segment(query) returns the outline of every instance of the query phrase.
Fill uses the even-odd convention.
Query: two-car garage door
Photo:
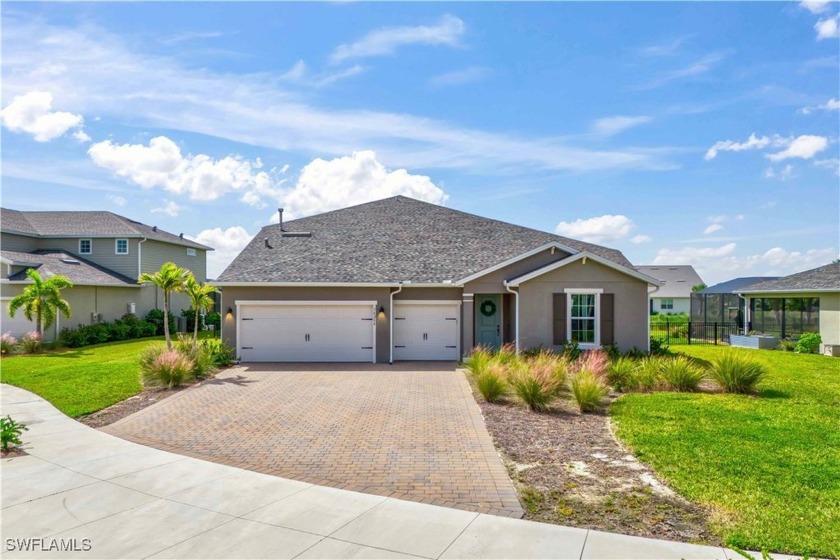
[[[375,302],[251,302],[238,305],[239,326],[238,337],[239,354],[242,361],[251,362],[375,362]]]

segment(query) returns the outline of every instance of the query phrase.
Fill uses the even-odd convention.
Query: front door
[[[475,301],[476,344],[494,349],[498,349],[501,345],[501,298],[499,294],[476,294]]]

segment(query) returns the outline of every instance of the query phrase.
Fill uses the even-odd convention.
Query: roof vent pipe
[[[285,231],[283,227],[283,215],[284,209],[282,208],[278,208],[279,221],[280,231]]]
[[[180,239],[183,239],[184,238],[184,234],[182,233],[180,233],[179,236]]]
[[[152,230],[155,232],[157,232],[157,226],[153,226]]]

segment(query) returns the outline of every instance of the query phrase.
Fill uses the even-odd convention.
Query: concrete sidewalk
[[[43,399],[17,388],[2,384],[2,413],[30,426],[23,438],[28,455],[2,459],[2,543],[4,558],[537,558],[707,559],[741,558],[737,554],[720,548],[632,537],[487,515],[318,486],[189,458],[131,443],[87,427],[63,415]]]

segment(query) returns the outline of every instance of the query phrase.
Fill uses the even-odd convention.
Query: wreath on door
[[[485,300],[480,307],[480,311],[483,316],[490,317],[496,314],[497,308],[496,304],[491,300]]]

